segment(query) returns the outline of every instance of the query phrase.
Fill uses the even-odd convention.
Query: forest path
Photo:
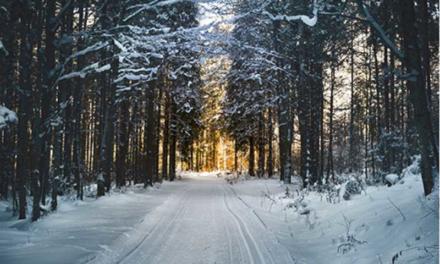
[[[280,221],[265,209],[261,207],[261,191],[267,188],[263,185],[254,186],[252,182],[231,186],[222,178],[218,178],[216,173],[183,173],[183,179],[172,182],[166,182],[159,187],[145,190],[141,186],[131,187],[120,194],[115,192],[100,198],[86,197],[84,201],[70,200],[68,196],[61,198],[57,211],[31,224],[29,219],[17,221],[6,209],[7,203],[0,203],[0,264],[43,264],[78,263],[171,264],[175,263],[184,264],[238,263],[261,264],[294,263],[288,252],[268,226],[275,229],[279,237],[287,231],[278,229]],[[280,185],[274,181],[272,185]],[[275,220],[275,225],[271,222],[265,222]]]
[[[84,263],[152,263],[244,263],[261,264],[294,263],[293,259],[251,207],[238,197],[234,190],[221,178],[217,178],[215,173],[205,173],[203,174],[188,174],[177,184],[181,185],[162,204],[146,214],[143,220],[131,231],[119,237],[103,251],[85,260]]]

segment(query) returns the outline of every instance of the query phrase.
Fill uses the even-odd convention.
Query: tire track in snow
[[[228,203],[226,199],[226,193],[225,191],[223,196],[223,200],[228,211],[232,216],[239,230],[239,232],[245,245],[248,255],[249,259],[252,264],[259,263],[265,264],[266,263],[262,253],[257,244],[254,238],[250,232],[246,224],[238,215],[233,212]],[[252,254],[252,251],[254,251],[258,257],[259,261],[259,262],[254,259],[254,254]]]
[[[179,210],[184,199],[182,198],[186,197],[188,186],[182,190],[174,195],[169,197],[163,204],[156,208],[156,210],[162,210],[164,207],[169,210],[169,206],[176,208],[178,208],[171,213],[162,214],[160,218],[156,220],[157,219],[152,220],[155,222],[151,227],[148,227],[145,231],[145,227],[142,227],[143,222],[148,221],[149,216],[154,213],[149,213],[143,218],[139,222],[139,224],[136,229],[139,229],[138,232],[145,232],[145,235],[144,235],[136,241],[134,246],[129,249],[124,249],[117,246],[115,252],[108,254],[104,254],[103,252],[99,252],[79,262],[85,264],[118,263],[122,263],[128,258],[134,255],[143,244],[147,240],[155,236],[157,232],[161,232],[163,227],[162,223],[168,223],[164,220],[172,219],[165,228],[169,228],[178,216],[181,210]],[[119,240],[116,240],[113,244],[113,246],[120,244],[125,244],[128,242],[127,240],[130,236],[125,237],[121,236]],[[177,200],[177,205],[173,205],[175,204],[174,200]],[[129,235],[128,233],[123,235]]]
[[[234,263],[233,257],[234,253],[232,249],[232,242],[230,226],[229,225],[225,225],[223,226],[226,231],[226,237],[228,240],[228,247],[229,259],[229,263]],[[223,200],[226,198],[224,196],[226,195],[224,191],[222,186],[217,186],[217,187],[222,194],[223,192]],[[240,252],[241,257],[243,257],[243,253],[240,248],[240,245],[238,248]],[[226,210],[227,210],[226,205],[227,204],[223,201],[223,205],[224,205]],[[223,222],[226,223],[226,221]],[[223,217],[225,216],[224,214]]]
[[[225,228],[226,232],[226,234],[228,241],[228,245],[229,259],[230,263],[233,263],[233,258],[232,241],[231,236],[229,228]]]
[[[126,254],[118,261],[115,263],[119,264],[123,263],[137,252],[144,243],[150,238],[154,238],[154,242],[160,246],[162,246],[165,241],[170,237],[169,232],[173,228],[176,221],[183,213],[185,209],[185,205],[188,198],[188,191],[189,190],[185,189],[183,196],[179,201],[177,208],[178,208],[172,217],[172,219],[166,224],[165,228],[161,225],[168,217],[164,216],[156,223],[152,231],[147,233],[141,241],[131,250]],[[155,249],[150,244],[147,248],[147,254],[139,254],[140,257],[145,256],[150,257],[151,251]],[[159,254],[158,250],[155,250],[156,254]]]
[[[268,228],[264,221],[262,219],[250,205],[240,197],[232,187],[228,185],[228,187],[232,192],[237,199],[242,202],[245,206],[249,208],[253,214],[257,217],[259,221],[267,231],[268,229]]]
[[[232,244],[231,231],[229,226],[227,225],[222,226],[224,227],[228,244],[229,262],[230,263],[234,263],[233,260],[233,253]],[[217,188],[220,192],[224,194],[223,189],[221,186],[217,186]],[[241,249],[240,251],[240,255],[242,255]],[[225,208],[226,206],[224,202]],[[222,215],[223,217],[225,216],[223,215]]]
[[[171,240],[172,242],[177,230],[179,230],[178,225],[182,223],[176,220],[182,219],[182,216],[186,213],[187,209],[187,203],[189,199],[189,195],[187,193],[183,199],[182,197],[183,202],[179,203],[179,207],[178,211],[171,220],[166,227],[165,231],[160,230],[159,233],[155,237],[151,244],[155,244],[147,246],[146,254],[145,254],[148,258],[149,262],[142,262],[145,263],[167,263],[160,260],[170,252],[167,248],[167,242]]]
[[[296,261],[291,255],[287,248],[282,244],[276,235],[266,224],[262,219],[257,213],[254,208],[247,203],[247,202],[242,199],[232,187],[228,185],[228,187],[237,199],[242,203],[254,214],[261,224],[265,230],[266,230],[272,234],[276,241],[278,245],[284,248],[288,255],[288,256],[292,262],[292,263],[296,263]],[[273,259],[272,252],[266,247],[270,255],[273,264],[274,263],[275,263]]]

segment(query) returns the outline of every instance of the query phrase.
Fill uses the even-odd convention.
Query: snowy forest
[[[439,263],[438,172],[439,168],[439,3],[431,0],[53,0],[0,0],[0,263],[368,263]]]

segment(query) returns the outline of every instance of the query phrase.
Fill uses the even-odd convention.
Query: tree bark
[[[146,107],[145,112],[146,110],[145,131],[144,137],[145,149],[145,156],[146,154],[145,161],[146,166],[145,177],[145,183],[144,181],[145,186],[152,184],[154,177],[154,172],[155,160],[154,155],[155,133],[156,129],[154,120],[155,118],[154,104],[156,85],[156,81],[151,81],[146,89]]]
[[[170,111],[171,110],[170,105],[170,101],[169,94],[166,90],[165,94],[164,121],[163,137],[162,146],[162,178],[166,180],[168,179],[168,167],[169,141]]]
[[[116,186],[121,187],[125,186],[125,176],[127,169],[127,156],[129,144],[128,129],[130,117],[129,110],[129,101],[128,103],[129,98],[124,98],[120,105],[120,117],[118,133],[118,150],[116,154]]]
[[[439,158],[434,153],[431,140],[432,130],[432,125],[430,117],[430,112],[428,106],[426,91],[426,85],[424,73],[421,60],[420,51],[418,43],[417,31],[415,27],[416,22],[414,1],[410,0],[400,0],[401,16],[401,25],[403,42],[404,58],[404,63],[408,77],[406,84],[409,91],[409,97],[414,109],[414,120],[418,134],[418,138],[421,155],[421,165],[422,177],[425,195],[431,194],[433,187],[433,168],[436,163],[432,160]]]
[[[264,177],[265,169],[265,134],[264,117],[263,113],[260,113],[258,123],[258,133],[259,137],[258,142],[258,172],[257,174],[259,178],[260,178]]]
[[[269,124],[268,125],[268,152],[267,165],[267,169],[268,177],[271,178],[272,178],[273,174],[273,124],[272,109],[270,106],[268,113]]]
[[[19,120],[18,129],[18,137],[17,141],[18,148],[17,169],[16,188],[18,192],[19,212],[19,219],[26,219],[26,183],[30,175],[30,162],[29,157],[30,151],[30,143],[29,124],[32,112],[31,98],[30,98],[32,91],[31,72],[32,58],[32,46],[30,33],[30,27],[32,15],[31,6],[25,5],[21,7],[20,16],[20,38],[21,42],[20,47],[20,53],[19,62],[20,66],[19,77],[19,84],[22,91],[19,98],[19,107],[18,116]]]
[[[171,106],[170,115],[170,132],[169,161],[169,179],[170,181],[174,181],[176,177],[176,154],[177,136],[175,114],[176,116],[174,102],[170,102],[170,108]]]
[[[255,159],[254,154],[255,156],[254,144],[254,140],[253,136],[249,136],[249,155],[248,170],[248,174],[251,176],[255,176]]]
[[[334,100],[335,78],[335,66],[333,62],[332,63],[331,68],[331,73],[330,96],[330,100],[329,121],[329,138],[328,151],[327,172],[327,179],[332,181],[336,180],[334,178],[333,153],[333,127],[334,105]]]

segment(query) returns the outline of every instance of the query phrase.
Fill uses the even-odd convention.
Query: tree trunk
[[[250,136],[249,139],[249,155],[248,170],[248,174],[251,176],[255,176],[255,156],[254,158],[255,153],[254,140],[253,136]]]
[[[177,137],[175,114],[176,116],[174,102],[171,102],[170,105],[171,108],[170,113],[170,132],[169,161],[169,179],[170,181],[174,181],[176,177],[176,151]]]
[[[260,178],[264,177],[265,169],[265,135],[264,116],[261,112],[259,117],[258,124],[258,133],[259,137],[258,142],[258,177]]]
[[[428,8],[428,0],[421,0],[417,2],[420,4],[421,16],[420,14],[421,23],[419,27],[420,36],[421,42],[421,60],[423,72],[425,77],[426,89],[426,94],[429,112],[431,120],[433,120],[432,113],[432,97],[431,70],[430,59],[429,34],[431,28],[429,26],[428,19],[430,16]],[[438,140],[438,136],[434,129],[432,129],[431,138],[432,143],[432,147],[434,154],[434,160],[438,168],[439,163]]]
[[[169,141],[170,111],[171,110],[170,106],[170,102],[169,93],[165,91],[165,95],[164,120],[164,124],[162,148],[162,178],[166,180],[168,179],[168,159]]]
[[[354,47],[353,40],[354,42],[353,38],[351,41],[350,60],[350,113],[349,134],[349,172],[353,172],[355,168],[355,162],[354,155],[355,157],[354,148],[355,148],[354,143]]]
[[[46,196],[48,191],[49,175],[50,148],[51,130],[49,126],[48,121],[51,111],[53,86],[54,82],[55,54],[56,49],[54,44],[55,38],[55,16],[56,0],[48,0],[46,4],[46,14],[45,37],[46,35],[45,44],[45,55],[46,62],[45,66],[41,106],[41,114],[42,126],[40,135],[40,148],[41,150],[39,171],[42,182],[42,186],[41,197],[43,206],[46,202]]]
[[[124,98],[120,105],[120,115],[119,120],[120,118],[118,141],[118,150],[116,154],[116,186],[121,187],[125,186],[125,176],[127,169],[127,156],[129,144],[129,140],[128,129],[130,117],[129,110],[129,98]]]
[[[17,169],[16,188],[18,192],[19,202],[19,219],[26,219],[26,182],[29,178],[30,174],[30,169],[29,151],[30,145],[29,124],[32,112],[31,98],[30,98],[32,91],[31,73],[32,57],[32,48],[30,32],[30,26],[32,15],[32,8],[26,5],[21,7],[20,20],[20,38],[21,42],[20,47],[20,53],[19,62],[20,66],[19,77],[19,84],[22,91],[20,95],[18,116],[19,120],[18,128],[18,148]]]
[[[155,128],[156,126],[155,133],[154,155],[154,174],[155,178],[154,181],[157,182],[161,182],[163,178],[159,174],[159,155],[160,149],[159,151],[160,143],[160,139],[161,119],[161,115],[162,111],[161,107],[162,95],[162,90],[159,86],[158,91],[157,102],[155,105],[156,112],[155,113]],[[159,84],[163,85],[163,81]]]
[[[414,1],[410,0],[400,0],[401,14],[401,23],[403,43],[403,50],[405,55],[404,60],[406,71],[410,76],[407,80],[406,84],[409,91],[409,97],[414,109],[414,120],[418,134],[418,138],[421,155],[421,165],[422,177],[425,195],[431,194],[433,187],[433,167],[436,163],[432,160],[438,158],[434,153],[431,140],[432,130],[432,125],[430,117],[430,112],[427,101],[425,76],[422,68],[420,52],[418,44],[417,32],[415,27],[416,21],[414,6]]]
[[[334,63],[332,63],[331,68],[331,76],[330,93],[330,97],[329,128],[329,138],[328,151],[327,172],[327,179],[330,180],[335,181],[334,177],[333,156],[333,127],[334,105],[334,99],[335,77],[335,67]]]
[[[272,108],[269,108],[268,117],[269,121],[268,128],[268,152],[267,165],[267,169],[268,177],[271,178],[272,178],[273,174],[273,125]]]
[[[31,179],[32,185],[31,183],[32,188],[33,200],[32,217],[32,221],[35,221],[39,219],[40,217],[40,193],[39,178],[39,174],[37,170],[36,170],[31,173]]]
[[[156,81],[151,81],[146,89],[146,112],[144,141],[145,147],[145,156],[146,154],[145,161],[146,168],[145,175],[145,180],[144,182],[145,186],[152,184],[154,177],[154,168],[155,162],[154,155],[155,133],[156,129],[154,119],[155,119],[154,102],[155,97]]]
[[[82,78],[78,78],[74,92],[73,99],[74,97],[73,122],[73,145],[72,162],[73,160],[72,169],[75,180],[75,186],[77,193],[77,198],[83,200],[83,191],[82,176],[81,178],[83,160],[82,157],[82,149],[83,151],[82,142],[83,138],[81,137],[82,133],[81,128],[82,122],[81,118],[82,106],[82,101],[84,85],[84,81]],[[84,1],[80,1],[78,9],[79,15],[78,26],[78,30],[83,30],[84,24]],[[85,60],[83,56],[80,56],[77,61],[77,71],[83,68],[85,64]],[[78,40],[77,49],[81,51],[84,47],[84,39],[81,38]]]
[[[234,142],[234,172],[238,172],[238,143],[236,139]]]

